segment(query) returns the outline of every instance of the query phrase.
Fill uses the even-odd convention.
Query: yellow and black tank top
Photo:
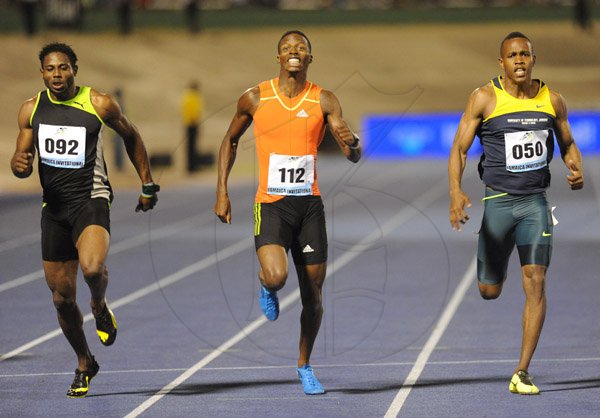
[[[30,122],[33,132],[34,143],[38,153],[38,170],[43,192],[44,202],[50,204],[75,203],[92,198],[105,198],[112,201],[112,190],[108,181],[106,165],[104,160],[101,133],[104,124],[91,103],[91,88],[80,86],[76,96],[67,101],[56,101],[52,99],[48,90],[39,92]]]
[[[492,113],[480,124],[477,134],[484,149],[478,167],[481,179],[488,186],[496,190],[513,194],[539,193],[549,187],[551,178],[549,164],[553,157],[554,145],[553,127],[556,114],[551,102],[549,88],[539,80],[539,90],[535,97],[528,99],[519,99],[512,96],[505,91],[500,78],[496,77],[491,81],[496,97],[496,105]]]

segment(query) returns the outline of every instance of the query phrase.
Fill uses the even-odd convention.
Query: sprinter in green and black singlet
[[[544,290],[546,273],[552,250],[553,218],[544,192],[550,185],[549,164],[552,160],[555,136],[563,160],[570,172],[566,179],[574,191],[583,188],[583,175],[581,155],[573,139],[567,117],[566,103],[561,95],[551,90],[541,81],[532,78],[532,71],[536,60],[530,40],[520,32],[512,32],[501,42],[499,64],[505,74],[477,89],[471,94],[457,131],[449,158],[450,220],[453,229],[458,230],[469,219],[466,209],[471,206],[470,200],[461,187],[462,175],[466,165],[467,153],[477,134],[484,149],[478,167],[480,176],[485,186],[484,213],[478,241],[477,268],[479,290],[483,299],[495,299],[500,296],[507,273],[509,257],[516,245],[519,254],[523,285],[526,298],[523,314],[523,336],[519,362],[509,383],[511,393],[538,394],[539,390],[533,383],[528,371],[531,359],[537,345],[545,317],[546,301]]]
[[[115,130],[123,139],[129,156],[142,182],[142,191],[135,211],[145,211],[153,208],[157,201],[156,193],[160,189],[153,182],[145,146],[137,129],[125,116],[114,98],[90,88],[76,86],[77,58],[71,47],[62,43],[52,43],[43,47],[39,54],[42,76],[46,89],[24,103],[21,107],[18,117],[19,132],[16,143],[16,149],[11,161],[12,172],[19,178],[29,177],[33,170],[34,157],[37,149],[39,175],[44,194],[41,223],[42,237],[42,256],[46,281],[51,291],[61,328],[77,356],[77,367],[73,381],[67,392],[67,396],[74,398],[87,396],[89,383],[99,370],[99,366],[90,352],[82,326],[82,314],[76,302],[76,288],[77,272],[80,267],[91,294],[90,304],[96,321],[96,331],[103,345],[109,346],[116,340],[117,325],[114,315],[106,303],[105,294],[108,282],[108,273],[105,263],[110,241],[109,209],[112,193],[103,156],[101,132],[105,124]]]
[[[66,101],[57,101],[52,98],[49,89],[38,93],[31,121],[34,143],[39,154],[38,167],[40,181],[44,191],[43,201],[47,204],[77,204],[93,198],[103,198],[112,202],[112,191],[108,181],[106,165],[104,160],[101,134],[104,124],[91,102],[91,87],[79,87],[76,96]]]

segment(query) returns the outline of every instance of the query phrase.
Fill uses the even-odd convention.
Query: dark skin
[[[260,88],[256,86],[244,92],[238,101],[237,108],[220,148],[218,164],[218,179],[214,212],[223,223],[231,223],[231,205],[227,190],[228,177],[234,163],[240,138],[251,124],[260,101]],[[320,325],[323,311],[322,304],[322,287],[326,273],[326,263],[311,265],[295,265],[298,275],[303,307],[301,319],[300,354],[298,360],[299,367],[309,363],[312,350]],[[308,67],[313,59],[306,38],[298,34],[292,33],[283,38],[278,45],[277,61],[280,67],[278,85],[283,94],[288,97],[295,97],[303,91],[306,85]],[[338,146],[347,159],[357,163],[361,157],[361,147],[357,137],[351,130],[342,116],[341,106],[336,96],[331,91],[321,90],[320,103],[323,115]],[[285,248],[279,245],[264,245],[258,249],[257,254],[261,268],[259,279],[264,287],[271,291],[276,291],[284,287],[288,274],[288,260]]]
[[[473,142],[479,125],[493,112],[496,104],[496,97],[491,84],[486,84],[473,92],[470,96],[458,127],[448,162],[448,171],[450,190],[450,204],[449,217],[452,228],[458,231],[470,219],[465,209],[471,206],[471,199],[461,188],[461,180],[466,165],[467,153]],[[523,336],[519,363],[516,370],[523,370],[527,371],[541,333],[546,311],[545,283],[546,267],[541,265],[524,265],[521,269],[526,300],[523,315]],[[514,38],[505,41],[502,46],[499,64],[504,73],[501,81],[505,90],[512,96],[519,99],[529,99],[536,96],[540,87],[540,82],[531,78],[536,59],[531,43],[526,38]],[[564,99],[559,93],[550,90],[550,99],[556,114],[554,130],[563,160],[570,173],[567,177],[567,182],[572,190],[579,190],[584,186],[581,154],[573,139],[567,116],[567,107]],[[492,285],[479,282],[480,294],[486,299],[494,299],[500,296],[503,284]]]
[[[91,354],[82,327],[83,317],[76,303],[76,282],[78,266],[82,270],[84,278],[90,289],[92,312],[96,315],[102,311],[106,303],[105,294],[108,282],[108,273],[105,263],[109,248],[110,238],[108,231],[99,225],[89,225],[83,230],[76,243],[80,259],[62,262],[44,261],[43,264],[47,283],[52,293],[53,301],[57,311],[59,324],[78,357],[78,368],[84,372],[91,364]],[[120,107],[113,97],[92,89],[91,94],[92,103],[100,118],[123,138],[128,155],[136,170],[143,185],[153,182],[145,146],[137,129],[122,112]],[[65,101],[75,97],[79,89],[75,83],[77,68],[70,61],[67,55],[60,52],[52,52],[45,57],[40,70],[45,85],[49,90],[52,100]],[[36,96],[24,102],[20,109],[18,116],[19,132],[16,143],[16,149],[11,161],[11,169],[14,175],[20,178],[26,178],[32,174],[35,151],[33,132],[30,120],[36,101]],[[156,197],[148,198],[140,196],[136,210],[146,211],[152,209],[156,203]]]

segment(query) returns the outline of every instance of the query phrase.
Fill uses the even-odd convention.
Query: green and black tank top
[[[107,171],[104,159],[101,134],[104,124],[91,103],[91,88],[80,86],[76,96],[67,101],[54,101],[47,90],[38,93],[36,104],[30,120],[35,146],[38,152],[38,170],[43,192],[44,202],[50,204],[75,203],[92,198],[104,198],[110,201],[113,197],[112,190],[107,177]]]
[[[550,184],[551,178],[549,164],[553,157],[554,145],[554,134],[553,130],[556,114],[551,102],[549,88],[539,80],[539,90],[536,96],[530,99],[519,99],[512,96],[505,91],[500,78],[496,77],[491,81],[496,97],[496,105],[492,113],[479,126],[477,133],[484,150],[479,163],[479,173],[482,180],[486,185],[496,190],[513,194],[526,194],[543,192]]]

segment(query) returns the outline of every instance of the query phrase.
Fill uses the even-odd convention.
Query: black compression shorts
[[[481,230],[479,234],[478,251],[478,278],[480,282],[487,284],[501,284],[506,277],[509,257],[516,244],[519,255],[521,266],[531,264],[549,266],[552,250],[552,239],[553,227],[552,216],[545,193],[540,193],[525,195],[517,195],[499,192],[487,187],[484,200],[485,206]]]
[[[109,201],[103,198],[93,198],[81,203],[70,205],[65,204],[55,205],[44,204],[42,211],[41,223],[42,237],[42,260],[47,261],[65,261],[78,259],[78,253],[75,245],[82,231],[89,225],[98,225],[104,227],[110,234]]]
[[[320,196],[287,196],[273,203],[254,203],[254,226],[255,246],[257,251],[262,245],[273,244],[283,246],[287,251],[291,249],[294,263],[298,265],[306,265],[319,264],[327,261],[327,253],[328,249],[324,207]]]

